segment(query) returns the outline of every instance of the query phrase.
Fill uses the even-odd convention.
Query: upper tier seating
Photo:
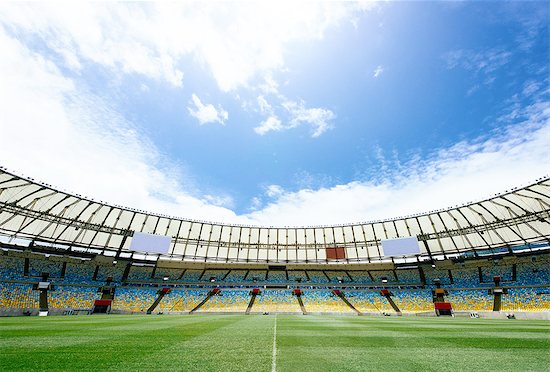
[[[96,277],[96,281],[101,282],[105,282],[109,276],[111,277],[113,282],[120,283],[125,269],[125,265],[106,266],[102,265],[98,265],[99,268]]]
[[[152,275],[153,269],[152,267],[132,265],[130,270],[128,274],[127,280],[132,281],[152,281],[151,277]]]
[[[297,282],[301,282],[305,283],[307,280],[307,276],[304,270],[289,270],[288,272],[287,270],[289,282],[293,283]]]
[[[92,263],[88,261],[83,261],[76,263],[72,262],[68,262],[66,268],[65,276],[63,280],[64,283],[81,284],[93,284],[92,279],[96,266]]]
[[[230,271],[226,277],[225,277],[224,281],[230,283],[235,283],[244,282],[244,278],[245,276],[248,272],[248,270],[230,270]]]
[[[384,270],[373,270],[369,271],[373,278],[375,283],[379,284],[383,283],[383,279],[387,279],[387,283],[396,283],[397,281],[393,272],[394,271]]]
[[[61,277],[62,267],[62,261],[53,261],[49,259],[39,258],[31,258],[29,261],[29,276],[33,276],[40,277],[44,273],[48,273],[50,279]]]
[[[268,273],[267,282],[272,283],[285,283],[287,282],[286,271],[278,271],[270,270],[272,271],[268,271]]]
[[[368,272],[369,271],[361,270],[355,270],[353,271],[348,271],[348,273],[352,278],[354,283],[363,284],[372,284],[373,282]]]
[[[317,270],[309,270],[308,269],[307,274],[309,277],[309,282],[312,283],[320,284],[325,283],[329,283],[329,280],[323,271]]]
[[[183,269],[179,269],[165,268],[157,267],[154,277],[157,281],[162,281],[165,277],[169,279],[167,280],[173,282],[181,280],[179,278],[181,277],[184,271]]]
[[[7,255],[0,255],[0,279],[9,280],[20,280],[24,278],[24,258],[5,256]]]
[[[347,283],[351,282],[351,280],[348,276],[346,272],[344,271],[326,270],[325,273],[330,279],[331,284],[332,283],[340,283],[340,281],[343,283]]]
[[[186,269],[181,279],[182,282],[199,282],[199,278],[200,278],[203,272],[203,270],[194,270],[188,269],[187,271]]]
[[[265,282],[266,280],[267,270],[249,270],[248,274],[245,279],[246,282]]]
[[[396,273],[398,277],[399,281],[399,283],[405,283],[410,284],[415,283],[419,283],[421,282],[418,270],[416,269],[404,269],[402,270],[396,270]]]
[[[228,274],[229,270],[225,270],[209,269],[204,272],[201,279],[202,282],[209,282],[213,277],[216,282],[218,282],[222,281],[224,277]]]

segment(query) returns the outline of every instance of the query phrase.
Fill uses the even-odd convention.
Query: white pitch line
[[[276,359],[277,349],[276,342],[277,322],[277,314],[275,314],[274,334],[273,339],[273,343],[272,362],[272,372],[276,372]]]

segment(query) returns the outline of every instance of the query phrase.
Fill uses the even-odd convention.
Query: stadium
[[[110,314],[109,322],[119,323],[114,314],[185,315],[211,314],[272,315],[280,314],[279,325],[283,322],[302,324],[295,316],[340,316],[335,322],[353,327],[356,321],[344,316],[413,317],[423,320],[446,316],[472,318],[550,320],[550,180],[546,178],[482,201],[428,213],[353,225],[286,228],[228,225],[181,219],[111,205],[67,193],[2,170],[0,177],[0,229],[2,237],[0,314],[8,316]],[[201,320],[210,325],[227,320],[216,317]],[[547,334],[538,342],[547,353]],[[125,317],[120,323],[133,321]]]
[[[550,9],[547,2],[215,1],[178,2],[0,3],[0,332],[0,371],[139,370],[190,371],[548,371],[550,363],[550,167]]]

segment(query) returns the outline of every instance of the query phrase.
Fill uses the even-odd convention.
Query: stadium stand
[[[287,282],[286,273],[285,271],[268,271],[267,282],[272,283],[285,283]]]
[[[151,281],[152,271],[153,273],[153,269],[152,267],[144,266],[140,266],[132,265],[130,270],[128,274],[128,278],[127,279],[131,281]]]
[[[99,295],[96,287],[68,286],[58,286],[55,290],[50,292],[49,307],[55,309],[92,309],[94,299],[99,299]]]
[[[96,266],[88,261],[71,261],[67,263],[66,272],[63,281],[65,283],[77,284],[81,284],[92,283],[92,279]]]
[[[307,276],[305,271],[303,270],[289,270],[288,272],[288,276],[289,282],[306,282],[307,280]]]
[[[318,290],[308,290],[303,292],[302,296],[302,300],[306,309],[308,313],[312,312],[316,312],[345,313],[353,313],[353,310],[344,302],[337,296],[333,294],[328,291]]]
[[[168,278],[169,281],[177,281],[182,275],[184,270],[183,269],[179,269],[165,268],[157,267],[156,271],[155,272],[154,278],[158,280],[164,280],[164,278]]]
[[[162,302],[157,306],[157,311],[164,312],[170,311],[179,312],[188,312],[192,310],[196,306],[208,295],[209,290],[174,290],[166,295]]]
[[[249,270],[230,270],[230,271],[226,277],[225,277],[224,281],[230,283],[244,282],[244,278],[247,274]]]
[[[200,279],[203,272],[203,270],[186,270],[181,278],[182,283],[183,282],[199,282]]]
[[[37,309],[39,305],[39,296],[38,292],[33,290],[31,285],[27,284],[11,283],[9,285],[5,285],[5,283],[1,283],[0,290],[0,307],[8,309],[10,308],[25,309]]]
[[[240,312],[244,313],[246,310],[251,297],[248,290],[223,290],[218,294],[211,297],[197,312]]]
[[[17,257],[12,257],[5,255],[0,255],[0,278],[8,280],[19,280],[24,278],[24,259]]]
[[[447,301],[451,303],[455,311],[491,311],[493,307],[493,297],[487,294],[487,290],[449,290],[449,294],[447,297]]]
[[[121,282],[128,261],[122,261],[115,266],[88,260],[79,260],[69,257],[52,259],[34,254],[29,259],[28,276],[24,272],[24,253],[9,252],[0,255],[1,308],[38,309],[39,291],[32,291],[32,286],[42,279],[36,274],[51,271],[56,275],[49,279],[57,287],[48,293],[50,309],[91,309],[94,300],[99,298],[98,289],[110,275],[116,280],[112,283],[116,288],[112,311],[145,312],[157,298],[158,284],[167,275],[174,290],[163,298],[155,311],[162,312],[189,312],[206,298],[212,287],[210,278],[215,277],[215,283],[222,286],[220,293],[213,296],[200,307],[197,312],[245,312],[251,299],[250,288],[255,279],[261,290],[252,307],[251,312],[301,312],[298,302],[291,289],[261,288],[265,285],[297,285],[298,279],[311,278],[302,282],[302,300],[307,312],[333,313],[352,313],[353,309],[330,290],[331,286],[341,287],[350,304],[362,313],[395,313],[388,300],[380,294],[381,280],[386,276],[393,301],[403,313],[433,312],[434,308],[431,290],[435,287],[432,279],[441,278],[441,286],[449,292],[445,300],[451,303],[455,311],[492,311],[495,297],[487,292],[494,287],[493,276],[500,276],[503,289],[501,312],[527,311],[532,312],[550,311],[550,255],[514,257],[494,262],[485,258],[457,264],[451,261],[438,262],[436,269],[427,264],[422,266],[426,279],[426,286],[422,288],[418,269],[395,270],[399,281],[396,281],[392,270],[340,270],[336,267],[323,270],[300,270],[230,269],[158,269],[152,280],[153,267],[133,265],[128,273],[127,282]],[[66,261],[66,270],[62,278],[62,263]],[[128,283],[142,284],[131,288]],[[345,279],[340,284],[338,278]]]
[[[130,287],[118,287],[112,305],[113,310],[121,310],[133,312],[146,312],[148,308],[152,305],[157,295],[158,288]]]
[[[246,282],[258,282],[258,283],[267,281],[266,280],[267,272],[267,270],[249,270],[247,275],[245,279]]]
[[[517,265],[517,281],[516,285],[531,285],[550,284],[550,260],[548,255],[543,257],[538,257],[534,260],[524,260]]]
[[[385,312],[392,313],[393,309],[383,296],[382,297],[378,291],[347,291],[346,296],[349,302],[353,304],[357,309],[363,313],[380,313]]]
[[[29,276],[33,276],[40,277],[44,273],[49,273],[49,278],[56,278],[61,277],[62,266],[62,262],[58,261],[53,261],[47,258],[46,259],[38,257],[29,259]]]
[[[301,309],[295,296],[292,295],[292,291],[288,290],[268,290],[270,289],[262,291],[260,295],[257,296],[252,311],[255,312],[292,312],[301,313]]]
[[[345,271],[331,270],[325,270],[325,274],[329,277],[331,283],[343,283],[350,282],[351,280]]]
[[[393,291],[394,296],[393,297],[394,301],[401,311],[406,312],[425,312],[434,310],[431,291],[427,290],[411,290],[409,291]]]
[[[202,275],[201,281],[204,282],[208,282],[212,280],[213,278],[213,280],[218,282],[223,280],[223,278],[227,275],[229,270],[220,270],[213,269],[209,270],[205,270],[203,274]]]
[[[535,312],[546,311],[550,311],[550,288],[546,287],[541,288],[518,288],[508,289],[508,293],[502,296],[502,311],[531,311]]]
[[[102,265],[98,265],[98,269],[96,279],[96,281],[101,282],[105,282],[110,276],[114,282],[120,283],[124,272],[125,267],[122,266],[124,265],[108,266]]]
[[[371,274],[374,281],[374,283],[382,283],[384,279],[389,283],[395,283],[398,281],[397,280],[393,272],[394,271],[380,271],[376,270],[374,271],[370,271],[370,275]]]
[[[325,283],[329,283],[329,279],[322,270],[307,270],[307,275],[309,278],[309,282],[318,284]]]
[[[418,270],[414,269],[406,269],[402,270],[396,270],[396,274],[398,278],[398,282],[401,283],[411,284],[416,283],[416,284],[421,283],[421,281],[419,275]]]
[[[348,273],[352,278],[355,283],[366,284],[371,284],[374,282],[373,281],[371,277],[368,272],[369,271],[362,271],[356,270],[358,271],[348,271]]]
[[[501,279],[501,283],[512,283],[513,279],[512,265],[498,264],[489,264],[491,265],[481,267],[482,273],[483,283],[493,283],[493,278],[498,275]]]

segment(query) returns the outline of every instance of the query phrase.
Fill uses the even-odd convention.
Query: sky
[[[550,175],[550,7],[548,2],[401,2],[326,2],[284,0],[271,2],[49,3],[0,3],[0,165],[11,171],[96,200],[179,217],[217,222],[270,226],[305,226],[362,222],[420,213],[479,200]]]

